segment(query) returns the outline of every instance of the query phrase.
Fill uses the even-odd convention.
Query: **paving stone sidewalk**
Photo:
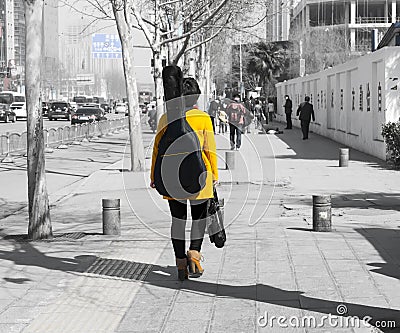
[[[350,167],[345,169],[336,167],[339,144],[312,134],[307,142],[302,142],[300,132],[295,129],[279,135],[248,134],[244,136],[243,147],[236,154],[235,170],[224,170],[224,157],[229,148],[228,135],[217,135],[220,175],[219,195],[224,198],[228,240],[224,249],[217,249],[205,238],[203,249],[205,274],[200,278],[182,282],[177,281],[173,253],[169,238],[170,219],[167,205],[148,185],[148,172],[134,174],[121,172],[126,166],[126,159],[103,168],[90,175],[52,210],[55,231],[65,237],[45,242],[27,242],[11,237],[1,240],[0,253],[2,280],[0,286],[0,332],[69,332],[250,332],[374,332],[365,323],[349,322],[351,316],[372,317],[371,322],[386,332],[400,331],[400,239],[398,214],[400,203],[398,172],[384,168],[384,164],[364,154],[352,151]],[[311,233],[311,196],[315,193],[333,194],[333,233]],[[101,236],[101,198],[122,198],[122,236]],[[24,214],[10,215],[1,221],[1,233],[10,235],[23,232],[27,222]],[[397,321],[396,329],[384,328],[392,321]],[[145,139],[148,144],[152,136],[146,133]],[[345,310],[343,316],[334,317]]]

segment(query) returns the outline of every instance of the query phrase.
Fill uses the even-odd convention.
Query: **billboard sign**
[[[95,81],[94,78],[94,74],[77,74],[76,81],[77,86],[83,86],[94,85]]]
[[[94,59],[122,59],[122,49],[120,40],[118,35],[114,34],[92,34],[92,55]]]

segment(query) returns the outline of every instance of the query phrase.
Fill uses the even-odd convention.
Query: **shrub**
[[[396,168],[400,168],[400,121],[398,122],[391,122],[387,123],[382,126],[382,136],[384,137],[386,144],[387,160],[393,163]]]

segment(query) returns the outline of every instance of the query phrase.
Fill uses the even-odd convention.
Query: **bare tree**
[[[197,48],[215,38],[232,19],[232,12],[227,5],[235,1],[223,0],[214,1],[212,0],[190,0],[186,1],[176,0],[167,1],[155,0],[144,6],[140,6],[136,5],[132,6],[132,13],[136,20],[137,26],[144,33],[153,54],[154,76],[158,118],[163,114],[163,96],[162,79],[161,75],[163,66],[163,62],[177,65],[185,54]],[[153,12],[153,16],[148,14]]]
[[[122,50],[124,72],[129,109],[129,130],[130,142],[131,164],[131,171],[143,171],[145,167],[144,146],[143,148],[142,132],[140,120],[140,111],[138,99],[137,83],[133,63],[133,38],[131,16],[129,11],[133,4],[133,0],[110,0],[118,31],[121,42]]]
[[[87,23],[86,29],[98,21],[108,20],[115,21],[121,43],[125,83],[127,95],[128,103],[129,131],[130,147],[130,154],[131,162],[130,171],[143,171],[145,167],[144,146],[143,148],[142,132],[140,120],[140,110],[139,106],[137,84],[133,61],[133,25],[131,21],[132,16],[130,11],[133,5],[134,0],[86,0],[92,9],[91,11],[79,9],[76,5],[65,0],[60,0],[64,5],[72,9],[80,14],[90,18],[88,25]]]
[[[26,63],[25,67],[26,79],[27,123],[27,157],[28,191],[29,214],[28,237],[33,239],[52,238],[52,228],[50,216],[49,201],[46,183],[43,126],[41,107],[40,89],[43,45],[43,8],[44,2],[41,0],[25,0],[26,43]]]

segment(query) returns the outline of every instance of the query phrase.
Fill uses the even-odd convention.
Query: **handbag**
[[[223,210],[223,200],[219,201],[216,189],[214,187],[214,197],[208,200],[207,215],[207,228],[210,240],[217,248],[222,248],[226,241],[226,233],[224,227],[223,221],[224,217]]]

